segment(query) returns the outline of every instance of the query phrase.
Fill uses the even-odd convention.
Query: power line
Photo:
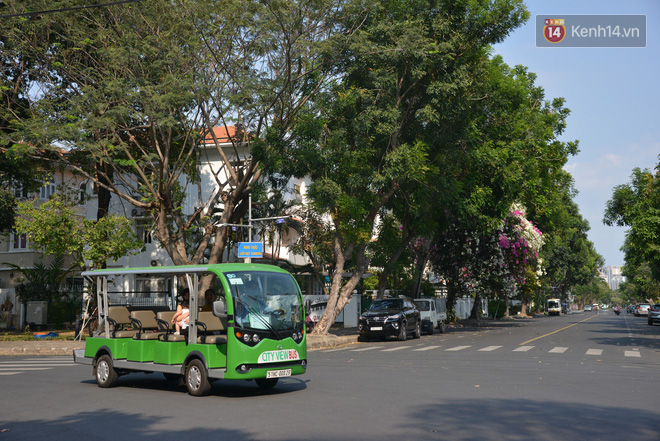
[[[99,4],[71,7],[58,9],[46,10],[30,12],[13,14],[5,15],[0,15],[0,18],[8,18],[24,16],[28,16],[58,12],[63,12],[84,9],[94,8],[106,6],[120,5],[120,4],[140,2],[144,0],[121,0],[113,2]]]

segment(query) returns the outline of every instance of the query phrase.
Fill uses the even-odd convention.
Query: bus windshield
[[[252,271],[233,271],[225,273],[231,292],[233,301],[235,320],[236,325],[243,328],[261,330],[269,330],[278,336],[278,331],[288,331],[298,329],[302,324],[301,314],[302,309],[298,286],[291,275],[283,273]]]

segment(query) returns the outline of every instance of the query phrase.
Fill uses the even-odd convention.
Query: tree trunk
[[[433,234],[431,237],[424,240],[424,243],[421,250],[417,255],[415,273],[413,280],[412,290],[413,290],[410,294],[412,298],[416,298],[420,296],[421,285],[425,268],[428,261],[430,257],[431,248],[433,240]]]
[[[455,312],[454,308],[456,299],[456,294],[454,285],[451,280],[447,280],[447,299],[446,303],[447,317],[448,322],[455,322]]]
[[[481,317],[481,303],[482,303],[481,299],[481,295],[478,291],[475,295],[475,300],[469,318],[475,320],[479,320]]]
[[[384,292],[387,287],[388,281],[387,279],[390,274],[392,269],[403,253],[408,247],[414,237],[412,234],[405,234],[403,238],[400,247],[392,255],[387,263],[385,267],[379,276],[379,283],[378,287],[377,298],[380,299],[384,297]]]
[[[328,333],[336,318],[349,301],[352,296],[354,290],[367,268],[368,264],[365,253],[366,249],[366,244],[358,245],[355,254],[356,262],[355,269],[351,276],[342,287],[343,273],[346,261],[353,253],[353,249],[356,249],[355,244],[351,244],[342,252],[339,237],[335,237],[335,252],[337,263],[333,277],[328,302],[324,314],[314,328],[311,334],[318,335],[324,335]]]

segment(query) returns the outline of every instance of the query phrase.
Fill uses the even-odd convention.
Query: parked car
[[[410,331],[415,339],[421,337],[421,318],[420,313],[410,298],[388,298],[375,300],[364,313],[360,316],[358,326],[360,334],[359,338],[362,342],[366,339],[375,337],[384,338],[390,336],[396,336],[398,340],[405,341]]]
[[[591,312],[592,310],[592,306],[590,305],[585,305],[584,310],[586,312]]]
[[[648,317],[648,311],[651,305],[646,303],[637,304],[634,312],[635,316],[640,317],[638,316],[647,315]]]
[[[446,321],[447,317],[446,312],[445,299],[433,298],[420,298],[414,299],[414,303],[420,313],[422,326],[423,331],[430,335],[433,334],[435,328],[439,329],[441,333],[444,333],[446,328]]]
[[[652,326],[655,323],[660,323],[660,304],[654,304],[653,306],[648,309],[648,324]]]

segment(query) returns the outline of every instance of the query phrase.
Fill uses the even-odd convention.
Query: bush
[[[63,296],[65,297],[60,297],[51,301],[48,306],[48,323],[58,326],[62,325],[64,323],[75,323],[77,315],[81,313],[81,304],[72,296]]]
[[[488,306],[488,316],[492,318],[498,318],[503,316],[506,312],[506,302],[501,299],[497,299],[489,301]],[[515,315],[519,313],[522,309],[522,305],[509,305],[509,315]]]
[[[496,318],[504,316],[506,312],[506,301],[499,299],[489,301],[488,306],[488,316],[492,318]]]

